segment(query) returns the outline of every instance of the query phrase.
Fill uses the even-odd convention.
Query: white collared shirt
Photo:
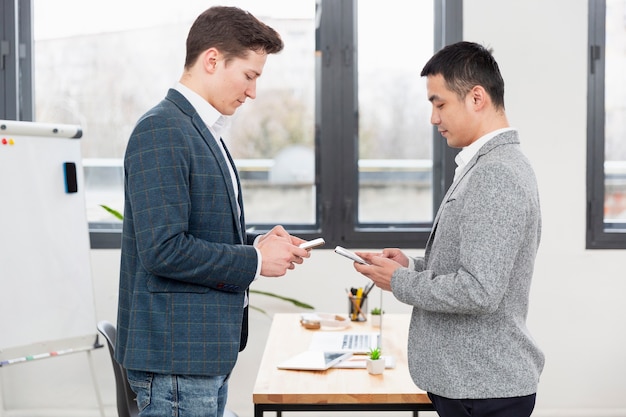
[[[474,142],[466,147],[465,147],[456,155],[455,160],[456,166],[453,182],[457,180],[460,174],[464,169],[469,162],[478,152],[481,147],[490,140],[496,136],[506,131],[513,130],[516,129],[509,127],[496,130],[484,135]]]

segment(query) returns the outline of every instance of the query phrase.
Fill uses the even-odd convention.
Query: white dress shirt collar
[[[198,94],[186,86],[179,82],[178,82],[174,88],[182,94],[193,106],[218,142],[230,124],[230,117],[220,114],[214,107]]]
[[[455,158],[455,162],[457,166],[455,170],[454,181],[457,181],[458,177],[465,167],[469,162],[478,152],[483,145],[496,136],[506,131],[513,130],[516,129],[509,127],[499,129],[491,132],[483,136],[471,144],[464,148],[457,154]]]

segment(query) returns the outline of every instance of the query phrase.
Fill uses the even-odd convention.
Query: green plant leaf
[[[260,312],[261,313],[269,317],[270,317],[268,313],[265,310],[255,306],[251,305],[249,305],[249,308],[253,309]]]
[[[121,220],[124,218],[122,214],[116,210],[109,207],[105,205],[100,205],[101,207],[114,216],[118,219]]]
[[[376,347],[378,348],[371,349],[369,353],[369,355],[370,359],[375,360],[376,360],[380,359],[381,355],[381,352],[380,348]]]
[[[308,304],[301,301],[295,299],[268,292],[250,289],[250,293],[254,293],[280,299],[284,301],[290,302],[296,306],[301,308],[308,309],[314,309],[314,307]]]

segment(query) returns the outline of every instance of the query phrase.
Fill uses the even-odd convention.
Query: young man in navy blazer
[[[247,289],[258,276],[279,277],[303,262],[310,252],[297,246],[304,240],[290,235],[280,225],[263,235],[247,234],[239,178],[232,159],[220,137],[225,119],[247,100],[256,97],[256,85],[268,56],[282,50],[284,44],[276,31],[243,10],[233,7],[212,7],[197,17],[188,34],[186,59],[182,78],[162,101],[140,118],[131,135],[124,158],[125,181],[125,199],[117,329],[116,358],[128,371],[128,380],[136,393],[140,416],[222,416],[227,398],[228,377],[247,338]]]
[[[431,120],[450,147],[463,149],[457,156],[455,177],[436,214],[423,257],[410,259],[398,249],[384,249],[382,254],[360,253],[372,266],[355,264],[356,269],[373,280],[379,287],[391,291],[398,300],[413,306],[408,345],[409,368],[415,384],[426,391],[441,417],[529,417],[533,411],[539,378],[544,364],[544,356],[526,326],[530,288],[541,231],[541,215],[536,177],[528,160],[522,153],[517,130],[509,126],[504,107],[504,84],[498,65],[490,52],[479,44],[460,41],[437,52],[423,68],[421,75],[427,77],[427,93],[432,105]]]

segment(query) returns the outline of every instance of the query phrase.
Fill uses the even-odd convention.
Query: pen
[[[357,291],[356,297],[358,304],[359,302],[359,307],[362,306],[363,298],[363,288],[361,287],[359,287]]]
[[[365,320],[366,318],[361,309],[363,305],[365,299],[363,287],[359,287],[357,291],[357,298],[356,300],[358,304],[358,313],[357,318],[358,320],[358,315],[362,315]]]
[[[374,286],[374,282],[372,281],[371,283],[367,285],[364,291],[364,298],[366,298],[371,290],[372,290]]]

